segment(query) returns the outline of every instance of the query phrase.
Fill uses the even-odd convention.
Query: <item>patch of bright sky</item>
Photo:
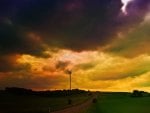
[[[122,8],[121,9],[124,14],[127,14],[126,8],[129,2],[134,0],[121,0],[123,4]]]
[[[150,24],[150,13],[148,13],[144,19],[144,22],[141,24]]]

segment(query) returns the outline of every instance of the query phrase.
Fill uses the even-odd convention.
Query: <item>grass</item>
[[[83,113],[150,113],[150,97],[130,97],[130,95],[126,93],[103,93],[98,96],[98,101],[97,103],[93,103],[93,105],[86,111]]]
[[[21,96],[9,94],[4,93],[6,94],[0,94],[0,113],[48,113],[50,107],[52,111],[53,111],[61,109],[67,106],[68,106],[68,97],[57,97],[53,98],[49,97],[31,96]],[[72,96],[71,98],[73,102],[73,104],[77,104],[82,102],[89,98],[88,96],[82,95],[75,95],[77,96]]]

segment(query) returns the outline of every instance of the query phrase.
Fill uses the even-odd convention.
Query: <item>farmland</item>
[[[89,98],[89,96],[85,94],[78,94],[70,96],[60,96],[52,97],[46,96],[28,95],[20,95],[12,94],[5,92],[1,92],[0,95],[0,113],[48,113],[50,108],[51,111],[54,111],[65,108],[65,107],[69,107],[73,105],[79,104],[85,101]],[[72,104],[70,105],[68,105],[68,98],[71,98],[72,100]]]
[[[98,102],[93,104],[90,108],[85,111],[84,113],[150,113],[150,107],[149,109],[150,101],[150,97],[131,97],[131,94],[127,93],[103,93],[99,94],[98,98]]]

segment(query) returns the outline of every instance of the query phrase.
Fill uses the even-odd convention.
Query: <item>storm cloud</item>
[[[14,3],[4,5],[8,7],[4,7],[3,10],[5,10],[3,13],[6,11],[7,15],[16,25],[22,26],[26,28],[30,31],[34,32],[38,34],[42,37],[42,40],[52,47],[63,48],[71,49],[77,51],[93,49],[95,49],[100,46],[104,44],[112,39],[112,35],[116,34],[116,32],[118,28],[117,21],[117,17],[120,12],[122,5],[120,0],[93,0],[95,1],[87,0],[71,0],[73,1],[67,0],[47,0],[43,1],[41,0],[33,1],[35,0],[24,1],[20,2],[16,0]],[[13,8],[13,10],[15,6],[15,9],[12,16],[12,10],[7,10]]]
[[[46,44],[50,47],[57,48],[61,48],[75,50],[75,51],[92,50],[102,47],[110,43],[116,37],[118,32],[121,32],[122,29],[126,29],[130,26],[141,22],[148,11],[149,1],[147,0],[141,1],[143,0],[135,0],[131,2],[127,5],[127,15],[125,15],[120,11],[123,5],[120,0],[93,0],[95,1],[87,0],[43,0],[22,0],[24,1],[15,0],[11,2],[7,0],[2,0],[1,3],[3,12],[1,12],[1,16],[9,19],[16,25],[22,28],[24,28],[28,31],[35,33],[40,37],[44,44]],[[2,44],[9,44],[14,46],[13,49],[20,48],[20,46],[24,46],[28,49],[25,52],[37,54],[44,50],[38,46],[34,46],[34,40],[29,42],[28,42],[25,37],[23,41],[21,37],[15,34],[17,28],[13,28],[13,31],[11,30],[12,28],[5,28],[6,30],[12,37],[6,41],[5,39],[1,40]],[[19,32],[22,36],[25,30],[23,29]],[[3,49],[6,49],[5,45]],[[3,28],[7,26],[2,26]],[[9,42],[14,42],[12,44]],[[26,50],[25,48],[21,50]],[[31,50],[28,48],[32,48]]]

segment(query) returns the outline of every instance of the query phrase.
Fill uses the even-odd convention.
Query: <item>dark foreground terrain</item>
[[[0,113],[50,113],[50,111],[54,113],[78,113],[82,110],[82,113],[150,113],[150,94],[145,92],[136,90],[132,93],[128,93],[118,92],[117,93],[111,92],[100,92],[92,93],[87,91],[79,90],[74,90],[70,91],[68,90],[48,91],[40,91],[38,92],[30,90],[17,88],[9,88],[4,91],[0,91]],[[71,101],[67,101],[70,100],[71,98]]]
[[[148,96],[135,97],[130,95],[132,94],[128,93],[100,93],[98,97],[98,99],[97,103],[93,104],[90,108],[85,111],[84,113],[150,113],[150,97]]]
[[[68,92],[66,91],[45,92],[35,92],[22,89],[18,91],[18,89],[14,91],[14,89],[10,91],[10,88],[9,91],[0,91],[0,113],[49,113],[49,109],[51,111],[55,111],[66,108],[67,107],[78,104],[82,103],[87,100],[87,99],[91,97],[87,94],[87,92],[76,90],[72,91],[72,92],[71,96],[68,96]],[[71,104],[68,104],[68,99],[70,99],[71,97]]]

